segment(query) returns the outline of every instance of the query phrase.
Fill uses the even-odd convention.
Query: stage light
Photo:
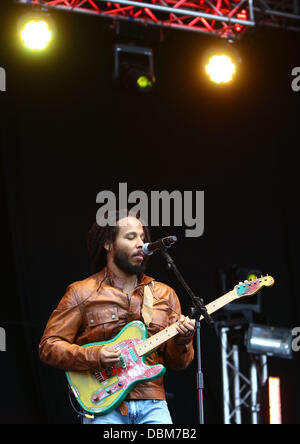
[[[125,64],[121,64],[120,69],[120,79],[123,86],[132,90],[134,89],[140,92],[145,93],[151,91],[153,87],[154,83],[154,78],[151,74],[147,72],[141,67],[134,65]]]
[[[225,268],[219,270],[218,276],[220,289],[219,288],[220,293],[224,294],[227,292],[231,291],[232,288],[240,282],[249,281],[249,282],[254,281],[258,279],[262,276],[267,274],[261,269],[255,266],[248,265],[242,264],[234,264],[226,266]],[[224,307],[224,311],[242,311],[247,310],[251,312],[259,314],[261,311],[261,290],[254,295],[247,297],[231,303]]]
[[[155,79],[153,65],[153,53],[151,48],[148,48],[130,45],[120,44],[116,44],[114,48],[114,53],[115,53],[114,79],[119,81],[120,85],[125,88],[134,91],[134,90],[143,93],[147,93],[151,91],[155,83]]]
[[[32,20],[27,22],[21,32],[21,37],[26,47],[32,50],[41,50],[45,49],[52,38],[52,33],[47,22],[42,20]]]
[[[269,420],[270,424],[280,424],[282,423],[281,414],[281,404],[280,383],[280,379],[276,377],[269,377],[269,382],[268,386],[269,392]]]
[[[137,84],[139,88],[143,89],[147,88],[152,87],[152,83],[151,79],[148,76],[142,75],[140,76],[139,76],[137,80]]]
[[[222,84],[226,84],[232,81],[236,74],[238,66],[241,61],[241,59],[236,48],[232,45],[234,44],[226,41],[222,41],[215,44],[204,52],[202,56],[202,67],[204,67],[204,71],[210,80],[214,83],[219,85]]]
[[[248,277],[247,275],[247,279],[248,281],[252,280],[255,280],[259,278],[259,276],[257,274],[253,273],[249,273]]]
[[[235,65],[228,55],[220,54],[219,55],[215,55],[210,58],[207,65],[205,66],[205,70],[211,81],[218,84],[221,83],[227,83],[232,80],[234,73],[235,75],[236,69]]]
[[[265,355],[291,359],[292,357],[292,331],[288,329],[273,327],[264,325],[254,324],[250,324],[247,332],[245,337],[246,339],[246,346],[248,353],[255,354],[263,354]]]
[[[54,37],[55,25],[50,15],[47,11],[42,11],[38,10],[26,14],[21,16],[18,20],[17,26],[19,35],[24,47],[34,52],[39,52],[46,49]]]

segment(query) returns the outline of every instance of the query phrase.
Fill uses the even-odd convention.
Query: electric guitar
[[[82,345],[86,347],[108,345],[121,350],[120,363],[117,367],[107,369],[103,371],[67,371],[66,376],[70,387],[77,401],[86,412],[100,415],[105,414],[118,407],[134,386],[140,382],[153,380],[162,377],[167,369],[161,364],[149,366],[145,363],[147,356],[156,350],[159,346],[178,334],[175,323],[148,338],[147,329],[141,321],[133,321],[127,324],[112,340]],[[233,290],[205,306],[208,314],[212,314],[234,300],[243,297],[253,295],[259,291],[263,286],[270,286],[274,285],[274,279],[268,275],[254,280],[246,281],[235,286]]]

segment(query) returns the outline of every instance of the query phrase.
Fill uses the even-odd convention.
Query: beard
[[[146,266],[146,258],[144,258],[143,262],[139,265],[134,265],[130,263],[128,254],[120,250],[116,250],[115,252],[114,259],[114,263],[123,271],[131,275],[139,275],[145,272]]]

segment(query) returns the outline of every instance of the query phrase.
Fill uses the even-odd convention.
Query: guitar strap
[[[144,288],[144,292],[142,310],[142,316],[145,324],[147,328],[152,320],[153,310],[153,294],[149,286],[150,285],[145,285]]]

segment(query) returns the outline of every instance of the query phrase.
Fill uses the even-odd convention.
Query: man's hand
[[[188,344],[191,340],[194,334],[195,330],[195,320],[187,319],[182,315],[181,315],[179,320],[177,323],[176,328],[179,334],[177,341],[178,344],[182,344],[183,345]]]
[[[104,368],[113,367],[120,363],[120,361],[121,349],[117,350],[111,346],[103,346],[100,351],[100,358],[101,364]]]

